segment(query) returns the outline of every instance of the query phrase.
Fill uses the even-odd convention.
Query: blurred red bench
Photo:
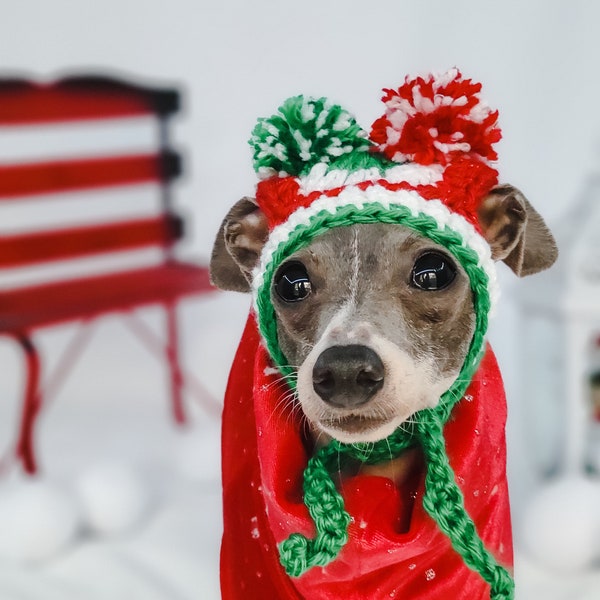
[[[84,325],[98,316],[159,304],[166,310],[167,336],[163,354],[170,370],[173,415],[178,423],[186,420],[181,391],[185,382],[179,360],[176,309],[177,301],[184,296],[208,293],[211,289],[206,267],[176,259],[174,248],[183,235],[183,220],[173,211],[170,186],[181,170],[180,158],[169,146],[169,118],[179,110],[180,99],[177,90],[144,87],[109,78],[76,77],[45,83],[0,78],[0,129],[14,137],[41,131],[49,141],[38,150],[37,141],[27,156],[0,156],[0,206],[18,207],[28,203],[36,213],[52,213],[51,202],[62,202],[60,214],[80,213],[72,222],[40,226],[35,219],[23,229],[0,231],[0,273],[30,272],[22,282],[0,286],[0,333],[16,339],[26,354],[27,376],[19,430],[15,452],[24,469],[31,474],[37,469],[33,438],[34,423],[44,400],[40,382],[41,360],[32,335],[41,328],[77,321]],[[87,207],[106,203],[110,197],[139,186],[156,197],[148,214],[124,214],[87,217]],[[154,128],[155,143],[142,149],[129,148],[125,132],[120,150],[107,150],[105,128],[141,122]],[[83,140],[83,148],[55,152],[52,141],[73,134]],[[51,277],[36,275],[36,267],[80,264],[80,268]],[[131,262],[130,257],[153,249],[151,262]],[[89,259],[110,258],[101,268],[89,267]],[[60,364],[64,372],[77,353],[72,346],[71,356]],[[138,334],[152,345],[150,333],[138,327]],[[92,125],[91,136],[76,128]],[[100,139],[99,149],[94,147],[94,134]]]

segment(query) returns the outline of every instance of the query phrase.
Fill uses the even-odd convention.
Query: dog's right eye
[[[275,290],[278,296],[285,302],[296,302],[304,299],[311,293],[312,289],[311,283],[306,269],[302,263],[296,262],[291,262],[281,268],[277,274],[275,280]]]
[[[427,252],[417,259],[411,273],[411,281],[413,286],[425,291],[439,291],[449,286],[456,277],[456,268],[452,262],[446,257],[440,253],[436,252]]]

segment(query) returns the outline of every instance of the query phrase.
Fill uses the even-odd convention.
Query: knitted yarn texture
[[[254,306],[264,343],[274,362],[294,387],[292,372],[278,344],[275,313],[270,294],[275,271],[286,258],[329,229],[361,223],[401,224],[445,247],[463,267],[470,280],[476,319],[475,330],[464,364],[455,382],[442,396],[437,406],[414,414],[414,425],[400,428],[389,437],[373,444],[343,444],[335,440],[310,459],[304,474],[304,500],[316,528],[314,539],[294,532],[279,547],[282,564],[290,576],[298,577],[315,566],[325,566],[335,559],[348,540],[349,515],[331,476],[345,457],[371,464],[386,460],[417,444],[422,448],[427,465],[424,507],[469,567],[478,572],[490,586],[492,600],[513,599],[514,580],[485,547],[465,509],[463,496],[447,457],[443,429],[455,404],[461,400],[483,356],[489,314],[497,296],[495,270],[488,247],[478,230],[476,206],[497,181],[497,172],[487,163],[496,157],[491,144],[499,139],[500,131],[496,126],[497,112],[493,112],[477,97],[481,87],[452,70],[440,77],[408,79],[397,91],[385,90],[386,114],[374,124],[370,139],[348,112],[322,98],[317,100],[297,96],[286,101],[275,116],[260,120],[252,135],[255,169],[262,180],[257,189],[257,202],[269,220],[271,230],[253,277]]]
[[[274,366],[257,329],[255,314],[250,315],[234,360],[225,398],[223,421],[223,492],[224,530],[220,564],[223,600],[246,600],[249,596],[290,600],[317,598],[324,600],[354,600],[396,598],[435,600],[442,598],[466,598],[482,600],[490,596],[490,587],[477,572],[469,568],[423,504],[427,486],[425,465],[414,473],[408,489],[395,486],[389,479],[358,473],[339,478],[337,462],[333,462],[334,480],[349,516],[348,539],[335,559],[324,567],[314,566],[298,577],[290,577],[281,565],[278,546],[293,533],[302,533],[308,540],[316,537],[314,522],[303,500],[303,474],[314,455],[304,438],[301,412],[284,403],[292,392]],[[464,498],[464,505],[485,545],[504,566],[512,565],[512,544],[505,465],[505,434],[506,406],[500,372],[489,346],[469,387],[444,426],[445,450]],[[351,459],[353,469],[359,465]]]
[[[454,384],[442,397],[437,408],[418,412],[416,427],[398,429],[391,437],[371,445],[347,445],[334,441],[320,451],[308,464],[304,478],[305,502],[315,523],[316,537],[310,540],[299,534],[292,534],[280,547],[282,563],[289,575],[297,577],[313,566],[325,566],[335,558],[347,540],[347,530],[350,517],[344,510],[343,499],[336,489],[330,474],[339,466],[340,457],[349,457],[371,464],[387,460],[418,442],[423,447],[427,462],[427,483],[424,504],[426,509],[452,541],[454,546],[470,567],[478,571],[492,587],[492,599],[511,598],[514,585],[509,575],[484,548],[472,522],[464,510],[462,495],[456,483],[444,449],[443,427],[455,402],[462,397],[480,361],[489,312],[488,279],[486,273],[479,267],[477,254],[464,246],[462,237],[449,228],[440,230],[436,221],[426,215],[413,216],[405,206],[396,206],[385,209],[377,205],[371,205],[359,211],[354,207],[345,207],[332,214],[328,212],[320,213],[311,228],[297,230],[280,252],[287,256],[304,246],[326,229],[329,220],[340,226],[355,223],[373,223],[377,222],[403,224],[445,246],[462,265],[470,278],[477,318],[475,333],[462,370]],[[270,300],[270,284],[275,266],[281,263],[275,255],[256,300],[257,311],[261,315],[260,328],[271,355],[284,373],[292,374],[278,346],[274,310]]]

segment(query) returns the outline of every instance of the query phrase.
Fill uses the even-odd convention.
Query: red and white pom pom
[[[465,154],[490,161],[498,159],[493,144],[501,139],[501,132],[497,125],[498,112],[493,110],[478,96],[482,85],[463,78],[459,70],[455,68],[440,76],[419,77],[412,79],[407,78],[404,84],[396,90],[386,89],[382,99],[386,106],[386,113],[373,123],[370,138],[378,145],[381,152],[395,162],[411,161],[426,165],[434,163],[446,164],[453,157]]]

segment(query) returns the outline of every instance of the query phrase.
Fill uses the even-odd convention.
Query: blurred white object
[[[219,482],[221,463],[220,456],[220,432],[218,427],[207,427],[191,429],[180,433],[176,438],[174,447],[175,459],[175,465],[180,475],[189,481],[206,482]]]
[[[521,525],[521,537],[524,550],[542,566],[564,573],[575,573],[590,568],[600,557],[600,482],[580,476],[569,476],[559,478],[543,486],[526,507]]]
[[[82,506],[83,516],[87,528],[94,533],[109,536],[128,532],[141,522],[147,516],[150,506],[150,495],[144,481],[132,467],[114,463],[107,463],[93,466],[87,469],[79,478],[76,484],[76,490]]]
[[[589,448],[596,436],[591,430],[598,425],[594,422],[590,391],[590,371],[592,367],[595,341],[600,337],[600,197],[600,171],[591,175],[583,193],[570,210],[552,229],[559,248],[559,259],[554,267],[543,273],[519,283],[516,290],[519,300],[521,316],[519,348],[521,353],[523,402],[529,414],[527,422],[530,451],[540,473],[547,474],[562,471],[574,475],[583,473],[592,466],[589,461],[597,451]]]
[[[79,505],[71,494],[50,483],[35,479],[11,482],[1,488],[0,501],[0,557],[13,560],[26,562],[41,561],[52,558],[68,547],[77,537],[80,529],[81,517]]]

